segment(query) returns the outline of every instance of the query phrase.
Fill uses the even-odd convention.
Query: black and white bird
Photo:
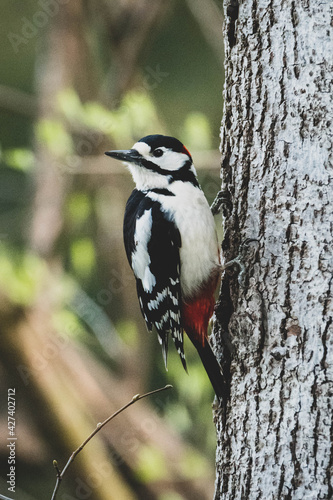
[[[136,186],[127,202],[124,219],[124,241],[127,257],[136,279],[138,297],[142,313],[149,331],[155,327],[162,349],[165,365],[167,365],[168,338],[171,334],[185,370],[186,366],[183,343],[183,334],[184,330],[198,351],[217,396],[222,397],[224,384],[220,367],[210,347],[207,334],[208,323],[214,312],[215,299],[214,295],[220,271],[219,249],[213,216],[204,194],[200,187],[190,153],[180,141],[172,137],[161,135],[150,135],[141,139],[129,150],[107,151],[106,155],[122,161],[128,166]]]

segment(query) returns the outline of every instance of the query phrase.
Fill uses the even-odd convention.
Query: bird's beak
[[[138,151],[134,149],[129,149],[131,150],[117,150],[109,151],[105,152],[105,155],[109,156],[116,159],[126,162],[135,163],[139,163],[142,158],[142,157]]]

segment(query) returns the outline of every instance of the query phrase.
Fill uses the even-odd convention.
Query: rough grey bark
[[[332,167],[333,125],[333,20],[333,5],[331,1],[245,0],[241,1],[225,0],[225,68],[226,72],[224,112],[222,127],[222,189],[228,201],[224,205],[225,238],[223,245],[225,261],[234,258],[244,238],[257,238],[243,285],[239,285],[236,273],[225,273],[216,313],[215,336],[217,350],[222,359],[226,379],[230,388],[229,400],[215,412],[218,439],[217,462],[216,499],[333,499],[333,331],[332,327],[333,209]]]

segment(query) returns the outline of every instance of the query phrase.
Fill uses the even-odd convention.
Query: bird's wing
[[[165,365],[167,365],[168,337],[170,333],[186,370],[186,365],[183,346],[183,330],[181,324],[180,258],[179,251],[181,244],[180,234],[174,222],[168,219],[166,215],[162,210],[159,202],[143,195],[139,191],[134,191],[127,204],[124,223],[124,237],[127,256],[137,281],[137,291],[142,313],[146,322],[149,331],[155,326],[162,349]]]

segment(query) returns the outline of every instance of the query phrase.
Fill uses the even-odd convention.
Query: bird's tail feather
[[[215,392],[219,399],[226,401],[228,394],[228,390],[227,385],[220,366],[212,349],[207,339],[205,339],[204,344],[196,341],[192,341],[198,352],[206,371]]]
[[[162,353],[166,371],[168,371],[167,365],[168,345],[169,332],[168,331],[164,332],[157,330],[158,338],[160,344],[162,348]]]

